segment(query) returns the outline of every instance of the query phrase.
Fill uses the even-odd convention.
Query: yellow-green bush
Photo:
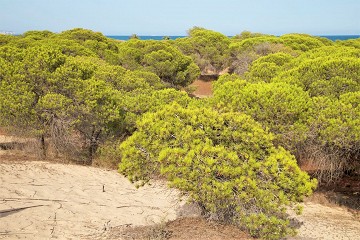
[[[177,104],[171,104],[154,113],[146,113],[141,120],[137,122],[137,131],[119,146],[122,157],[119,167],[119,171],[127,176],[132,182],[145,183],[155,175],[160,175],[166,178],[171,186],[176,188],[189,197],[189,200],[199,203],[207,214],[214,214],[221,220],[229,222],[249,230],[252,235],[269,239],[277,239],[294,233],[294,229],[289,223],[286,213],[287,207],[296,207],[297,203],[305,196],[310,194],[316,185],[316,180],[311,180],[307,174],[299,169],[293,156],[282,148],[276,148],[272,142],[273,137],[256,122],[248,116],[240,113],[220,113],[211,109],[191,107],[183,108]]]
[[[214,94],[213,105],[220,111],[233,111],[245,113],[251,116],[257,121],[274,133],[278,144],[287,148],[293,150],[296,143],[303,139],[306,128],[304,124],[308,116],[308,111],[311,105],[311,101],[309,95],[299,87],[284,83],[249,83],[238,78],[238,80],[232,81],[228,81],[222,84],[215,84],[214,89]],[[223,78],[233,78],[236,76],[226,76],[219,80],[224,81]]]

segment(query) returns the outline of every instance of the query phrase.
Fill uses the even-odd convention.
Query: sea
[[[333,41],[339,40],[343,40],[356,39],[360,38],[360,35],[324,35],[319,37],[322,37],[327,38]]]
[[[360,35],[323,35],[319,37],[323,37],[332,40],[332,41],[341,40],[355,39],[360,38]],[[162,40],[166,37],[168,37],[172,40],[174,40],[178,38],[183,38],[187,36],[137,36],[142,40]],[[124,35],[109,35],[111,36],[107,36],[107,37],[119,40],[124,40],[122,41],[130,40],[128,39],[132,36]]]

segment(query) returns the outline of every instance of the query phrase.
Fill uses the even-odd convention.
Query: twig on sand
[[[50,229],[51,231],[50,235],[53,236],[53,235],[55,231],[55,227],[57,224],[56,211],[55,213],[53,221],[54,221],[52,228]]]
[[[59,202],[69,202],[65,200],[54,199],[50,199],[36,198],[3,198],[2,201],[9,201],[24,200],[42,201],[46,201]]]
[[[27,232],[9,232],[5,231],[7,232],[0,232],[0,235],[10,236],[11,235],[17,235],[24,234],[22,235],[29,234],[35,234],[31,232],[25,233]]]
[[[39,207],[44,206],[48,206],[46,205],[35,205],[33,206],[24,207],[20,208],[16,208],[3,210],[0,211],[0,214],[4,214],[16,211],[19,211],[31,208]]]
[[[145,206],[139,205],[121,205],[123,206],[118,206],[115,208],[134,208],[132,207],[137,208],[149,208],[153,210],[157,210],[161,208],[152,206],[147,206],[143,205]]]

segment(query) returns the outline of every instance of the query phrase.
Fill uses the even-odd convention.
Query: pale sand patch
[[[0,239],[47,239],[51,238],[66,239],[91,239],[96,236],[100,236],[113,226],[128,225],[147,225],[175,219],[176,215],[176,210],[183,203],[178,201],[178,195],[176,191],[168,189],[164,184],[157,182],[151,185],[137,189],[126,179],[115,171],[108,171],[92,167],[58,164],[43,162],[27,162],[0,162]]]
[[[295,217],[302,224],[300,228],[296,237],[289,239],[304,240],[347,240],[360,240],[360,219],[352,213],[345,208],[341,207],[327,206],[311,202],[307,202],[303,205],[304,207],[303,214]]]

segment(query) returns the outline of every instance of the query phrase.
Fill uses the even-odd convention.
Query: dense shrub
[[[257,59],[267,55],[281,52],[292,55],[298,54],[290,48],[284,45],[282,40],[277,37],[273,36],[259,36],[252,38],[246,38],[241,41],[235,41],[230,45],[231,59],[232,63],[230,67],[230,72],[243,76],[245,72],[247,72],[254,61]]]
[[[282,53],[273,54],[260,58],[254,62],[246,76],[247,82],[255,82],[286,83],[296,89],[301,88],[308,96],[304,98],[303,94],[295,93],[305,99],[308,105],[303,105],[300,121],[289,125],[296,129],[295,133],[296,139],[290,139],[283,136],[286,131],[280,133],[280,138],[290,140],[281,144],[292,150],[301,164],[308,165],[315,171],[315,175],[323,184],[338,180],[346,172],[353,171],[358,164],[359,155],[358,150],[357,123],[356,119],[359,111],[353,104],[345,104],[343,99],[350,97],[354,100],[360,87],[360,70],[359,59],[360,53],[357,48],[337,45],[333,46],[316,47],[296,57],[289,56]],[[220,93],[215,85],[215,93],[225,102],[224,106],[238,98],[245,103],[248,95],[232,89],[243,89],[250,86],[243,81],[235,87],[235,83],[227,83],[220,87],[224,89]],[[281,124],[276,115],[266,117],[262,120],[257,118],[267,112],[265,110],[253,117],[261,122],[265,119],[271,130],[273,129],[268,121]],[[291,108],[291,104],[287,101],[283,101],[281,97],[276,97],[284,104],[282,109]],[[263,90],[253,88],[252,99]],[[280,103],[273,102],[271,106],[265,105],[264,109],[272,109]],[[264,99],[273,99],[272,96],[264,96]],[[229,105],[242,106],[235,102]],[[250,104],[255,105],[259,99]],[[314,98],[310,100],[309,96]],[[266,100],[260,100],[261,103]]]
[[[304,159],[314,166],[316,176],[324,185],[335,181],[342,177],[345,172],[350,172],[360,168],[360,106],[360,92],[352,92],[341,95],[339,99],[335,99],[326,97],[319,97],[313,98],[313,108],[312,113],[308,119],[309,132],[307,134],[308,138],[304,148],[303,159],[298,159],[301,161]]]
[[[172,104],[154,113],[147,113],[137,124],[137,131],[119,146],[122,156],[119,171],[127,176],[132,182],[145,183],[155,175],[162,175],[170,182],[170,186],[178,188],[193,201],[199,203],[207,214],[215,214],[219,220],[228,221],[249,230],[252,235],[272,239],[277,239],[294,233],[294,229],[290,226],[286,213],[287,206],[295,208],[297,202],[302,200],[303,196],[308,195],[316,185],[316,180],[310,180],[308,175],[300,170],[293,156],[282,148],[276,148],[272,143],[272,136],[261,128],[262,127],[248,116],[240,113],[219,113],[211,109],[191,107],[183,108],[177,104]]]
[[[254,75],[256,80],[283,82],[285,82],[302,87],[304,90],[309,92],[310,96],[326,96],[338,98],[342,94],[359,90],[360,83],[359,79],[360,73],[360,67],[359,63],[360,51],[357,49],[349,47],[329,46],[324,46],[326,47],[317,48],[304,53],[297,57],[292,59],[279,68],[275,68],[276,72],[269,77],[265,74],[260,76],[255,73],[256,69],[254,68],[254,73],[250,73],[250,76]],[[267,64],[273,66],[272,61],[267,59],[262,59]]]
[[[249,70],[244,77],[249,80],[247,81],[254,82],[261,82],[259,81],[267,82],[271,82],[273,78],[277,76],[282,69],[282,66],[289,62],[294,58],[292,55],[282,52],[267,55],[259,58],[253,62]]]
[[[305,51],[309,51],[309,50],[321,47],[326,46],[332,45],[334,43],[330,40],[325,38],[311,36],[306,34],[285,34],[280,37],[280,39],[285,43],[283,44],[290,47],[294,50]]]
[[[287,82],[302,87],[305,91],[309,91],[311,96],[329,96],[338,97],[342,94],[348,92],[358,91],[360,86],[360,60],[356,58],[342,57],[343,58],[333,57],[327,57],[320,57],[313,60],[305,60],[295,67],[287,71],[281,72],[277,78],[274,78],[274,81],[278,81]]]
[[[189,30],[189,36],[186,38],[182,38],[176,39],[174,44],[180,48],[183,53],[192,57],[195,62],[200,68],[203,75],[213,74],[217,75],[223,70],[227,68],[229,63],[229,49],[230,39],[226,36],[218,32],[213,31],[197,27],[195,27]]]
[[[353,47],[359,49],[360,49],[360,39],[358,38],[356,39],[351,39],[344,41],[336,41],[336,44],[339,45]]]
[[[120,64],[124,67],[133,70],[144,70],[152,72],[158,75],[161,80],[173,86],[186,86],[193,82],[200,74],[200,70],[189,56],[186,56],[175,47],[170,45],[167,41],[144,41],[133,39],[119,45],[119,54]]]
[[[294,86],[284,83],[260,83],[252,84],[240,79],[233,81],[229,81],[219,85],[214,85],[214,106],[221,111],[233,111],[245,113],[251,116],[257,121],[263,124],[263,126],[269,128],[270,131],[275,134],[278,145],[279,144],[293,150],[296,144],[304,138],[304,132],[306,129],[305,122],[308,116],[308,112],[311,105],[311,101],[309,95],[299,87]]]

